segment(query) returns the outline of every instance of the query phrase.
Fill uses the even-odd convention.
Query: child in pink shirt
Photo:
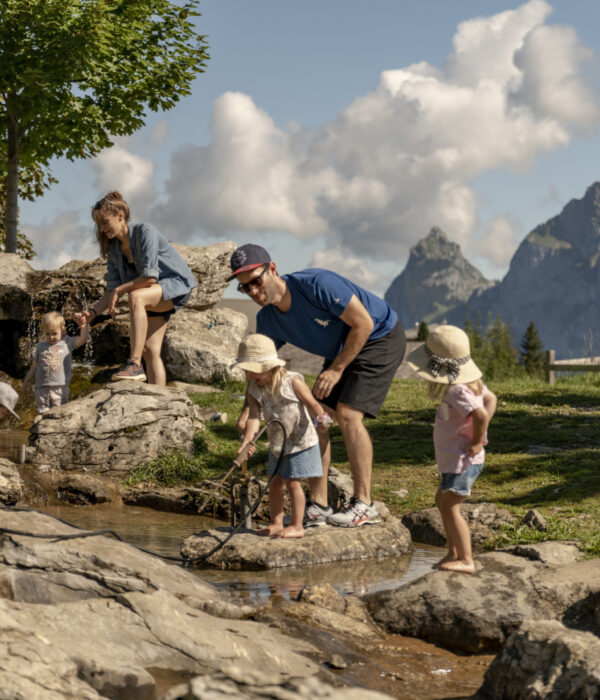
[[[460,511],[460,505],[471,493],[471,487],[483,469],[487,428],[496,408],[496,396],[481,381],[482,374],[471,358],[469,340],[465,332],[455,326],[441,325],[430,333],[425,344],[416,349],[408,358],[409,365],[423,378],[428,380],[430,396],[441,400],[434,423],[434,444],[437,467],[441,477],[441,484],[435,496],[435,501],[441,515],[448,546],[448,553],[436,566],[443,570],[474,573],[475,569],[472,555],[470,531]]]

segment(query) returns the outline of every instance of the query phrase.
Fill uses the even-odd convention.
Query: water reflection
[[[8,459],[15,463],[19,463],[20,451],[21,445],[27,445],[28,441],[29,433],[28,431],[19,431],[7,429],[8,430],[0,430],[0,457]]]
[[[329,582],[339,593],[359,595],[397,587],[426,573],[442,555],[442,548],[417,545],[413,553],[405,556],[342,562],[305,567],[288,567],[263,571],[226,571],[207,569],[192,569],[194,574],[232,596],[250,603],[264,603],[273,595],[295,600],[304,586]],[[182,539],[202,530],[224,525],[221,521],[210,518],[161,512],[152,509],[105,504],[96,506],[77,507],[68,505],[46,506],[42,510],[88,530],[113,529],[127,542],[170,556],[178,556]]]

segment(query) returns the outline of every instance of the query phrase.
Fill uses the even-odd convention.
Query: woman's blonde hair
[[[441,400],[448,389],[454,385],[437,382],[428,381],[428,395],[433,399]],[[481,395],[483,391],[483,383],[481,379],[478,379],[472,382],[464,383],[476,395]]]
[[[58,326],[62,329],[63,334],[66,328],[66,324],[64,318],[59,312],[53,311],[47,313],[42,317],[41,322],[42,330],[45,331]]]
[[[95,232],[100,248],[101,257],[106,257],[108,252],[110,241],[100,228],[96,217],[98,213],[105,211],[116,216],[120,211],[123,215],[126,223],[130,220],[130,210],[128,205],[118,191],[111,191],[93,205],[91,212],[95,225]]]

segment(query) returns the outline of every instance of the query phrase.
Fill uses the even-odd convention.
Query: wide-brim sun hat
[[[482,378],[482,373],[471,357],[469,338],[463,330],[455,326],[443,324],[432,330],[424,343],[413,351],[407,358],[407,363],[421,378],[434,382],[444,384],[461,384],[473,382]]]
[[[256,373],[261,373],[286,364],[285,360],[278,357],[276,348],[274,342],[269,338],[261,334],[251,334],[242,340],[239,346],[236,360],[232,367],[238,367],[244,370]]]
[[[0,405],[5,407],[13,416],[20,420],[20,418],[17,413],[13,410],[18,398],[18,394],[10,384],[4,382],[0,382]]]

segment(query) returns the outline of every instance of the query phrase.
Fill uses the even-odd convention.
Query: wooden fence
[[[566,371],[570,372],[575,371],[595,372],[600,371],[600,357],[582,358],[556,361],[555,356],[555,350],[547,350],[544,368],[546,382],[552,385],[555,383],[555,371]]]

